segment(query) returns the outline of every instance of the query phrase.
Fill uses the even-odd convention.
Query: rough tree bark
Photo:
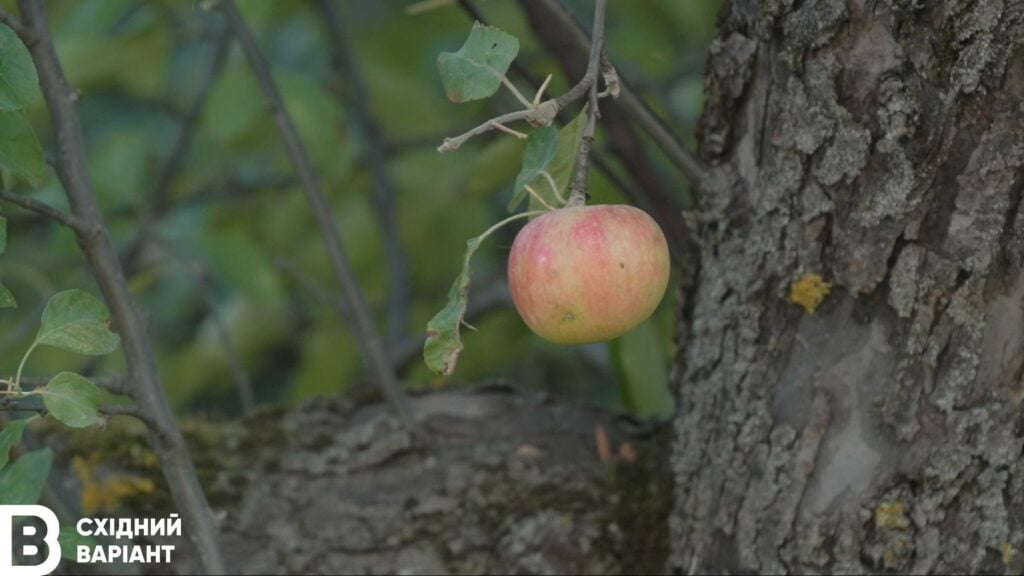
[[[587,407],[486,385],[472,390],[447,390],[410,398],[410,408],[434,440],[424,448],[381,402],[357,406],[342,400],[317,400],[294,409],[262,408],[238,422],[184,421],[183,427],[223,536],[227,566],[237,574],[594,574],[649,573],[663,569],[668,553],[667,519],[671,496],[671,475],[666,457],[671,434],[667,426],[640,434],[628,432],[616,418]],[[164,517],[173,507],[138,422],[120,418],[110,423],[114,430],[85,432],[70,437],[58,426],[42,437],[59,451],[66,494],[84,493],[85,484],[140,477],[152,481],[157,490],[131,495],[106,514]],[[179,545],[172,565],[129,566],[125,573],[192,574],[202,570],[179,540],[152,542]],[[597,425],[606,432],[611,458],[602,462],[594,439]],[[80,463],[75,473],[65,469],[75,456],[98,465],[83,478]],[[70,573],[91,574],[87,566]]]
[[[1019,572],[1024,569],[1022,511],[1024,507],[1024,423],[1018,406],[1024,397],[1024,215],[1021,210],[1024,151],[1024,4],[1017,0],[733,0],[724,6],[706,70],[707,101],[699,136],[701,153],[716,175],[700,198],[702,271],[684,318],[692,312],[689,347],[680,355],[674,377],[680,396],[673,461],[676,489],[672,520],[672,569],[684,572]],[[809,273],[832,281],[831,293],[814,315],[790,302],[791,284]]]

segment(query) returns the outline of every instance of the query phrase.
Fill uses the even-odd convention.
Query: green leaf
[[[37,73],[27,49],[17,36],[14,31],[5,25],[0,24],[0,110],[22,110],[34,100],[38,86]]]
[[[527,183],[548,205],[559,206],[558,194],[566,198],[566,193],[576,168],[579,147],[586,121],[586,106],[569,124],[557,130],[557,138],[552,150],[547,149],[549,135],[542,135],[543,141],[538,142],[535,159],[529,158],[529,150],[524,152],[523,169],[516,181],[513,197],[508,206],[509,211],[514,211],[525,196]],[[530,194],[528,206],[530,210],[540,210],[546,207]],[[540,129],[530,135],[531,140]],[[545,145],[544,149],[539,148],[541,143]],[[545,154],[539,157],[540,151]]]
[[[519,51],[519,43],[518,39],[498,29],[475,22],[465,44],[456,52],[444,52],[438,58],[438,64],[447,96],[453,102],[458,103],[486,98],[492,95],[500,88],[503,76]]]
[[[530,185],[533,190],[542,193],[532,184],[555,156],[558,139],[558,130],[551,126],[534,129],[530,134],[522,158],[522,168],[515,181],[512,198],[508,205],[508,211],[513,212],[527,195],[526,185]],[[550,184],[543,184],[545,190],[550,188]],[[555,202],[552,206],[558,206]]]
[[[13,295],[6,287],[0,284],[0,309],[11,308],[16,308],[17,304],[15,299]]]
[[[109,313],[104,305],[90,294],[81,290],[73,289],[55,294],[48,302],[42,316],[42,325],[36,339],[36,344],[48,345],[84,355],[102,355],[112,353],[119,344],[119,337],[109,331],[108,324]]]
[[[613,363],[623,388],[623,398],[627,409],[638,417],[659,419],[669,417],[675,412],[675,401],[668,387],[668,373],[667,366],[669,359],[652,319],[642,324],[611,343],[611,352]]]
[[[28,505],[37,503],[50,471],[52,460],[52,452],[49,447],[24,454],[11,464],[0,471],[0,505]]]
[[[468,241],[461,272],[449,291],[447,305],[427,323],[424,359],[430,369],[444,375],[450,375],[454,370],[459,355],[463,348],[460,333],[467,305],[470,280],[470,262],[471,258],[483,240],[500,227],[514,220],[539,214],[539,212],[526,212],[509,217],[496,224],[480,235]]]
[[[545,170],[554,182],[559,192],[563,197],[567,197],[566,192],[575,173],[580,143],[586,123],[587,111],[587,105],[580,112],[569,124],[558,130],[558,139],[554,155]],[[537,192],[550,204],[555,201],[555,195],[547,178],[542,175],[533,180],[530,185]],[[536,199],[531,196],[529,203],[530,210],[536,210],[544,207]]]
[[[0,469],[4,468],[8,462],[10,449],[19,443],[24,429],[28,421],[24,419],[9,421],[0,431]]]
[[[41,147],[31,126],[21,111],[10,111],[0,110],[0,167],[5,168],[34,186],[41,184],[44,173],[44,161]]]
[[[45,406],[51,416],[68,426],[78,428],[87,427],[98,423],[101,419],[98,410],[105,397],[105,393],[89,380],[77,374],[68,372],[60,372],[46,386],[36,391],[42,398]]]
[[[71,526],[61,526],[58,536],[58,541],[61,548],[62,558],[71,561],[77,561],[77,550],[79,546],[88,546],[93,547],[97,545],[98,541],[93,537],[79,534],[76,528]]]
[[[6,249],[7,237],[7,219],[0,215],[0,254],[4,253]]]

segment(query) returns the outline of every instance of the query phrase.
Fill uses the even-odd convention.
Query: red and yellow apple
[[[644,322],[655,311],[665,292],[669,278],[670,264],[667,242],[658,224],[642,210],[627,205],[596,205],[560,208],[547,213],[531,221],[517,234],[511,250],[508,266],[509,287],[517,310],[527,325],[542,338],[560,344],[580,344],[611,340]]]

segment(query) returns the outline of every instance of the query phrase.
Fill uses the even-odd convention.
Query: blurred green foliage
[[[337,290],[320,241],[278,135],[241,52],[233,47],[204,107],[182,167],[171,182],[171,208],[158,222],[131,284],[146,315],[167,391],[179,410],[232,414],[239,411],[222,333],[227,333],[262,401],[296,402],[312,396],[343,392],[365,376],[353,337],[336,308]],[[475,139],[451,155],[435,152],[442,139],[517,106],[509,95],[456,106],[447,101],[436,66],[437,54],[461,47],[473,22],[453,3],[415,16],[405,13],[409,0],[339,0],[346,39],[368,93],[369,111],[386,141],[387,167],[397,186],[396,221],[409,269],[411,312],[405,327],[409,341],[421,340],[426,322],[439,310],[460,267],[465,242],[505,216],[524,143],[497,133]],[[91,177],[115,242],[123,248],[132,241],[187,109],[207,76],[217,40],[226,31],[221,16],[201,1],[84,0],[49,3],[51,24],[64,70],[78,90]],[[309,3],[242,0],[239,4],[272,65],[273,73],[335,211],[334,216],[362,287],[381,327],[386,323],[388,278],[381,226],[373,208],[374,182],[343,78],[333,68],[322,13]],[[507,304],[474,321],[455,375],[444,380],[427,371],[418,354],[403,378],[413,388],[503,379],[645,414],[660,414],[672,398],[662,393],[622,394],[623,384],[665,379],[672,355],[672,290],[643,333],[613,346],[557,347],[533,337]],[[699,110],[703,54],[711,38],[718,0],[647,0],[609,3],[608,48],[620,71],[682,138],[689,139]],[[32,340],[45,299],[63,288],[81,287],[97,294],[71,233],[22,210],[4,206],[10,233],[1,278],[18,300],[20,308],[0,315],[0,373],[14,373],[21,351]],[[549,95],[568,88],[555,60],[540,47],[515,1],[487,0],[475,2],[490,22],[520,39],[519,61],[537,75],[555,74]],[[43,376],[66,370],[104,374],[123,372],[121,353],[96,360],[48,349],[34,354],[25,373]],[[493,283],[504,283],[504,261],[518,225],[490,237],[475,256],[470,300]],[[14,190],[66,209],[66,202],[51,167],[38,188],[19,183]],[[56,146],[41,98],[27,108],[45,152]],[[626,198],[598,173],[591,174],[594,203],[623,203]],[[686,182],[646,143],[661,176],[687,197]],[[592,3],[580,0],[568,2],[588,22]],[[203,281],[214,295],[212,310],[199,285]],[[16,13],[12,0],[0,0],[0,5]]]

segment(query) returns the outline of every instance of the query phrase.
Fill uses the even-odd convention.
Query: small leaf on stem
[[[496,224],[480,235],[468,241],[461,272],[449,291],[447,304],[427,325],[424,358],[430,369],[443,375],[450,375],[454,370],[459,355],[463,348],[460,333],[467,305],[470,280],[470,260],[479,246],[489,235],[502,226],[517,219],[538,215],[543,212],[525,212],[510,217]]]
[[[485,26],[476,21],[464,45],[456,52],[444,52],[438,58],[438,64],[448,98],[453,102],[458,103],[486,98],[498,91],[509,66],[519,52],[519,40],[495,27]]]
[[[47,345],[84,355],[102,355],[111,353],[118,347],[120,340],[117,335],[109,331],[109,314],[104,304],[90,294],[81,290],[73,289],[55,294],[48,302],[42,316],[42,324],[36,339],[36,344]]]
[[[508,205],[508,210],[513,212],[527,195],[526,187],[538,177],[541,171],[547,167],[555,155],[558,139],[558,130],[550,126],[533,130],[530,134],[522,158],[522,168],[516,178],[513,190],[513,196]],[[545,183],[545,189],[549,187]]]
[[[536,191],[545,202],[554,205],[564,205],[564,192],[568,188],[575,168],[580,142],[586,122],[586,106],[569,124],[557,130],[557,138],[548,158],[528,179],[521,181],[527,173],[528,151],[524,152],[523,161],[523,169],[516,181],[514,196],[508,207],[510,211],[514,210],[526,195],[526,184]],[[544,207],[541,202],[531,196],[529,204],[529,210],[538,210]],[[542,128],[533,133],[541,132]],[[563,195],[561,199],[556,195]]]
[[[36,391],[42,398],[45,406],[51,416],[68,426],[76,428],[86,427],[99,423],[101,418],[98,410],[106,396],[103,391],[87,379],[77,374],[68,372],[63,372],[58,374],[44,387]]]
[[[13,295],[4,285],[0,285],[0,309],[9,308],[16,308],[17,304],[15,299]]]

